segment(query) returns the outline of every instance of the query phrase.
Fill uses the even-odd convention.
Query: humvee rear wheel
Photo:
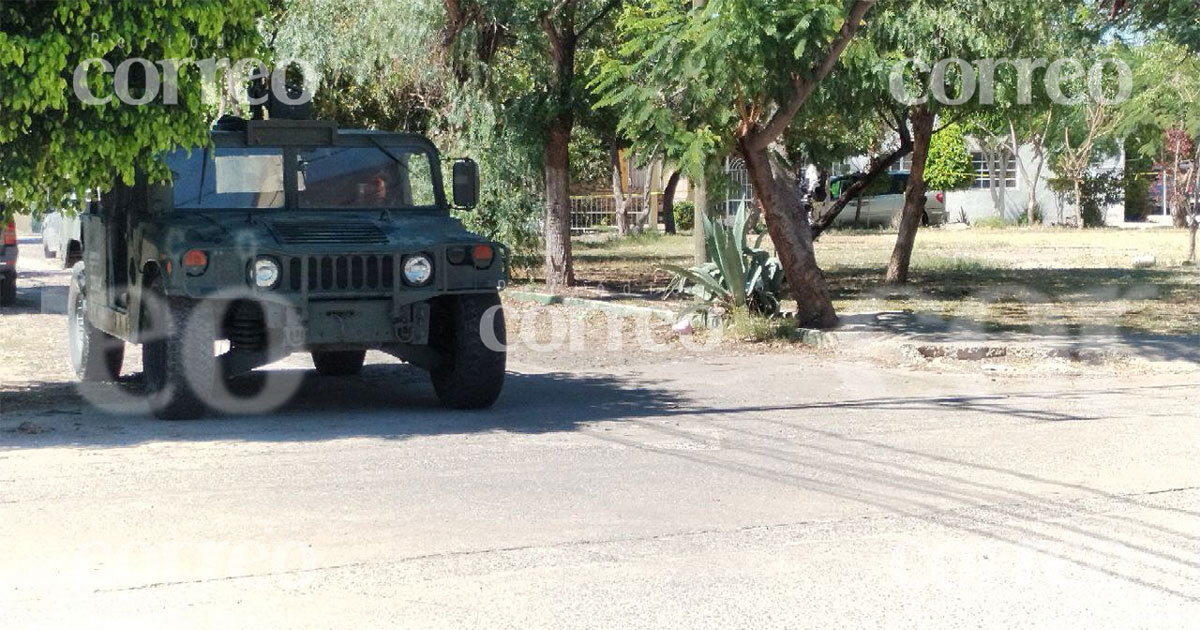
[[[161,279],[156,279],[150,286],[151,297],[143,303],[143,359],[144,379],[151,411],[158,418],[168,420],[196,419],[206,412],[205,398],[211,396],[216,381],[217,365],[213,349],[215,326],[210,305],[185,298],[165,298]]]
[[[365,361],[366,350],[348,351],[314,351],[311,354],[317,372],[322,375],[329,376],[351,376],[359,373]]]
[[[500,305],[499,294],[480,294],[439,298],[432,306],[431,319],[430,345],[442,354],[444,361],[431,370],[431,378],[439,400],[446,407],[458,409],[477,409],[490,407],[500,395],[505,375],[506,353],[503,347],[506,341],[503,313],[500,309],[489,310]],[[484,325],[490,324],[489,339],[483,338],[481,321]],[[500,348],[488,347],[498,342]],[[484,322],[485,314],[491,321]]]
[[[86,278],[83,264],[79,263],[73,269],[68,295],[68,348],[71,365],[77,377],[83,381],[115,381],[119,376],[124,357],[125,346],[124,342],[94,327],[88,319],[87,312]]]
[[[14,273],[6,276],[0,277],[0,306],[8,306],[14,304],[16,300],[16,275]]]

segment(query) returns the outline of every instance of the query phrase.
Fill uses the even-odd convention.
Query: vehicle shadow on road
[[[425,371],[403,364],[366,365],[361,375],[353,377],[326,377],[304,370],[271,370],[232,380],[230,390],[241,397],[256,394],[268,375],[301,379],[297,391],[281,407],[254,415],[211,413],[199,420],[171,422],[153,419],[144,403],[141,376],[127,377],[115,384],[41,383],[25,388],[0,392],[0,447],[129,446],[148,442],[177,440],[314,441],[359,437],[402,439],[415,436],[490,432],[543,433],[575,430],[583,423],[670,414],[684,404],[678,394],[639,379],[637,383],[602,374],[508,373],[503,395],[492,409],[471,411],[451,410],[440,407]],[[27,420],[37,426],[23,431],[17,427]]]

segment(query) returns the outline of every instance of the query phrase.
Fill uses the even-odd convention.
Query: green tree
[[[1064,6],[1053,2],[1034,5],[1019,0],[913,0],[884,5],[873,21],[866,36],[882,57],[898,60],[915,59],[922,63],[906,64],[904,73],[897,73],[894,87],[904,86],[908,91],[898,95],[911,104],[908,119],[913,139],[912,165],[897,239],[887,269],[886,280],[891,283],[905,283],[918,229],[921,225],[928,186],[925,172],[938,120],[943,125],[961,120],[980,108],[994,106],[994,98],[977,91],[974,73],[955,64],[939,65],[940,60],[973,60],[1006,57],[1012,52],[1028,50],[1027,40],[1034,38],[1049,10]]]
[[[937,132],[931,140],[925,174],[925,181],[929,188],[944,191],[960,189],[969,186],[975,178],[970,155],[962,127],[956,124],[951,124]]]
[[[1198,169],[1182,173],[1182,165],[1194,163],[1192,155],[1180,150],[1184,145],[1200,145],[1200,58],[1184,47],[1163,36],[1136,50],[1133,59],[1135,82],[1133,98],[1123,105],[1124,117],[1121,133],[1128,136],[1139,130],[1150,130],[1142,135],[1147,141],[1137,149],[1143,156],[1155,158],[1176,184],[1176,190],[1169,195],[1175,226],[1184,227],[1188,222],[1189,205],[1184,202],[1191,177]]]
[[[511,246],[516,269],[530,268],[541,253],[538,220],[543,210],[540,135],[523,123],[533,108],[520,98],[530,80],[520,64],[495,58],[503,33],[482,17],[480,4],[448,4],[440,0],[287,0],[280,2],[267,31],[276,58],[296,57],[307,60],[318,72],[322,83],[314,98],[315,115],[344,125],[428,134],[448,156],[472,156],[480,166],[482,183],[478,207],[459,216],[470,228]],[[491,77],[481,77],[473,70],[484,62],[497,66]],[[594,164],[573,160],[586,166],[582,175],[593,176]]]
[[[108,186],[117,174],[129,183],[138,167],[154,169],[156,156],[175,147],[207,143],[207,131],[217,107],[204,101],[200,68],[189,64],[179,71],[178,104],[169,106],[162,97],[143,105],[128,105],[115,98],[103,105],[88,105],[77,98],[71,86],[75,70],[86,59],[101,58],[116,66],[132,56],[151,60],[253,57],[261,50],[257,21],[267,8],[264,0],[234,0],[218,3],[201,0],[114,0],[110,2],[0,2],[0,102],[0,190],[7,190],[6,213],[25,212],[48,199],[61,199],[75,191]],[[86,82],[94,95],[101,98],[112,95],[114,74],[102,74],[94,64]],[[143,97],[142,84],[131,80],[131,96]]]
[[[314,94],[314,115],[350,126],[400,131],[429,132],[437,126],[449,78],[441,65],[428,63],[432,52],[438,48],[440,5],[431,0],[277,0],[276,9],[265,27],[268,42],[277,59],[297,58],[305,60],[319,73],[320,87]]]
[[[750,181],[764,213],[771,238],[782,261],[800,323],[825,327],[837,324],[825,279],[815,261],[812,238],[789,161],[776,150],[782,137],[816,89],[835,68],[876,1],[799,0],[787,3],[766,3],[749,0],[716,0],[695,3],[691,10],[672,0],[649,0],[631,6],[619,22],[621,45],[603,65],[594,89],[604,96],[600,104],[616,106],[622,113],[621,126],[626,136],[636,141],[651,138],[663,144],[665,153],[685,165],[694,180],[703,177],[711,155],[736,151],[745,160]]]
[[[444,0],[443,40],[456,76],[465,84],[473,84],[492,106],[499,125],[519,133],[519,141],[538,147],[543,176],[545,212],[542,220],[545,251],[544,264],[547,285],[554,288],[575,284],[571,252],[570,229],[570,147],[573,133],[583,113],[589,110],[594,100],[584,88],[588,79],[580,76],[586,57],[612,35],[607,25],[621,0]]]

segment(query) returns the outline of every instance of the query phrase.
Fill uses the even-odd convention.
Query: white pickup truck
[[[852,201],[840,212],[832,225],[840,227],[887,227],[897,225],[904,206],[904,195],[910,173],[900,172],[880,176],[858,199]],[[813,216],[817,217],[836,202],[845,191],[860,175],[837,176],[830,180],[829,193],[825,200],[813,202]],[[928,191],[922,225],[937,225],[945,223],[947,219],[944,193]]]
[[[60,212],[47,213],[43,219],[42,236],[44,254],[47,259],[56,259],[66,268],[71,268],[75,263],[82,259],[82,240],[80,222],[77,216],[67,216]]]

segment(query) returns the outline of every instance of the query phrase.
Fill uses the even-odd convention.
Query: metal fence
[[[589,231],[599,231],[616,229],[616,204],[614,195],[571,196],[571,229],[576,232]],[[628,226],[633,227],[647,224],[650,217],[643,194],[625,194],[625,213]],[[650,205],[661,212],[662,194],[657,192],[650,195]]]

